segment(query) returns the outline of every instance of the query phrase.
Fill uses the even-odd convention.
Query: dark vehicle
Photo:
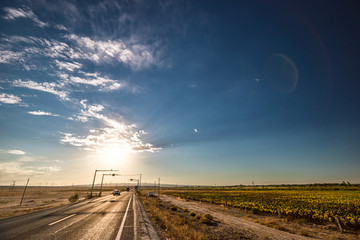
[[[114,190],[112,194],[115,196],[116,195],[120,195],[120,191],[118,190]]]

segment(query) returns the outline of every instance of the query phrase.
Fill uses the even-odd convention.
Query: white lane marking
[[[133,203],[133,207],[134,223],[134,239],[138,239],[137,236],[137,217],[136,202],[136,197],[134,197]]]
[[[47,225],[49,225],[50,226],[65,220],[76,215],[77,214],[74,214],[70,215],[59,220],[51,223]]]
[[[120,240],[121,236],[124,226],[127,215],[129,208],[132,197],[132,194],[129,200],[127,208],[122,221],[120,228],[116,237],[116,240]]]

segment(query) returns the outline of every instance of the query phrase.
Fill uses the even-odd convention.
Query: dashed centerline
[[[49,224],[47,225],[51,226],[55,224],[65,220],[76,215],[77,214],[73,214],[71,215],[70,215],[61,219],[56,221]]]

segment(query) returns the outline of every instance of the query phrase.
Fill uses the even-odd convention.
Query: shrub
[[[169,208],[173,211],[177,211],[177,207],[176,206],[172,206]]]
[[[210,220],[213,220],[213,216],[209,214],[205,214],[204,217]]]
[[[196,215],[195,218],[196,219],[198,220],[202,217],[200,215]]]
[[[197,215],[195,214],[197,213],[193,212],[188,213],[191,215],[189,216],[195,217]]]
[[[68,200],[71,202],[76,202],[79,198],[79,194],[77,193],[73,193],[69,198]]]
[[[209,219],[204,216],[200,218],[200,223],[202,223],[208,225],[212,225],[213,223],[213,221]]]
[[[189,212],[188,208],[184,208],[183,211],[185,212]]]

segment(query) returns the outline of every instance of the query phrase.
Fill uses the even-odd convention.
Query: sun
[[[130,151],[126,147],[118,145],[113,145],[115,146],[107,146],[100,150],[99,153],[102,160],[105,163],[112,166],[118,165],[118,164],[126,162],[129,156],[128,156]]]

